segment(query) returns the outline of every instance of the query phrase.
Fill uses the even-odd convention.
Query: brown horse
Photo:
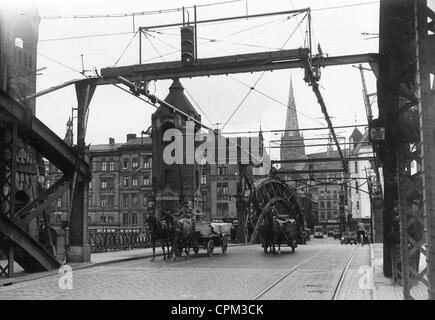
[[[151,261],[155,261],[155,252],[156,242],[161,242],[162,245],[163,257],[166,261],[165,244],[167,248],[167,256],[169,259],[170,249],[169,251],[170,235],[170,230],[167,223],[158,219],[154,215],[148,216],[147,222],[151,232],[151,240],[153,251],[153,256]]]

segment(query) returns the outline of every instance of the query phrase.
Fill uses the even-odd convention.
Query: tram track
[[[352,253],[346,262],[346,263],[340,275],[339,281],[334,291],[334,293],[331,299],[332,300],[338,300],[339,295],[344,281],[346,275],[349,268],[349,266],[355,255],[357,250],[358,246],[356,246],[353,251]]]
[[[252,300],[257,300],[268,292],[272,290],[275,286],[281,282],[302,265],[324,252],[328,250],[329,249],[325,249],[325,250],[320,251],[306,259],[299,263],[293,267],[287,272],[277,280],[261,292],[255,296]]]
[[[254,297],[252,300],[258,300],[267,293],[272,291],[276,286],[284,280],[295,271],[308,262],[316,257],[329,250],[329,248],[318,252],[306,259],[297,264],[266,288]],[[335,286],[331,300],[337,300],[338,297],[350,264],[356,253],[357,247],[355,247],[350,255],[346,261],[340,275],[337,285]]]

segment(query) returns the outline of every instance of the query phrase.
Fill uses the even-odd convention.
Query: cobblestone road
[[[283,247],[281,256],[265,254],[260,246],[248,246],[230,247],[226,255],[221,254],[218,248],[214,256],[208,258],[202,250],[198,256],[191,255],[188,259],[182,258],[175,262],[162,261],[161,257],[152,263],[149,258],[73,271],[73,289],[60,289],[58,283],[61,274],[35,280],[17,283],[10,286],[0,287],[0,299],[182,299],[203,299],[207,300],[222,299],[253,299],[294,268],[292,272],[269,291],[263,294],[259,299],[331,299],[339,281],[344,267],[355,250],[355,246],[344,246],[329,238],[321,240],[311,240],[308,245],[300,245],[292,255],[290,247]],[[351,262],[352,271],[360,265],[370,264],[368,248],[358,248],[357,253]],[[357,299],[370,297],[356,287],[354,278],[343,283],[342,291],[358,295]],[[349,293],[343,298],[350,298]]]

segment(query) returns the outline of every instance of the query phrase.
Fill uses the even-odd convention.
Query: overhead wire
[[[116,68],[116,66],[122,57],[129,47],[136,36],[138,34],[139,30],[135,32],[133,36],[130,40],[125,48],[118,59],[116,61],[114,65]]]
[[[116,18],[135,17],[139,16],[159,14],[172,13],[181,12],[183,8],[177,7],[179,8],[174,8],[157,10],[153,10],[137,12],[128,13],[108,14],[96,14],[80,15],[58,16],[41,16],[40,18],[43,20],[68,19],[84,19],[107,18]],[[223,1],[209,4],[196,5],[197,8],[202,7],[206,7],[245,1],[243,0],[231,0],[227,1]],[[190,9],[194,8],[194,6],[187,6],[189,7],[184,7],[184,9]]]
[[[249,90],[243,98],[242,100],[237,106],[230,116],[225,122],[222,128],[222,130],[225,128],[228,123],[243,104],[251,93],[255,88],[255,87],[263,77],[265,75],[266,71],[263,71],[254,84],[251,86]],[[297,29],[295,29],[289,36],[281,47],[281,49],[283,49],[290,39],[293,36]],[[302,23],[303,19],[302,21],[299,23]]]
[[[292,108],[286,104],[261,91],[256,88],[253,88],[253,90],[260,94],[277,103],[289,109],[293,110],[299,114],[309,119],[317,122],[322,125],[325,125],[322,122],[299,111],[295,108]],[[249,85],[232,76],[229,75],[229,77],[244,86],[249,87]]]

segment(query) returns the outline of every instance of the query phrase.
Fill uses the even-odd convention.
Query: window
[[[55,217],[55,222],[57,225],[61,225],[62,218],[62,214],[56,214]]]
[[[123,207],[128,207],[129,203],[128,195],[123,195]]]
[[[90,193],[88,196],[88,205],[91,206],[92,204],[92,196]]]
[[[207,176],[206,174],[202,174],[201,177],[201,184],[203,185],[207,184]]]
[[[138,167],[138,162],[137,158],[133,158],[132,161],[132,167],[133,169],[137,169]]]
[[[325,214],[322,210],[319,214],[319,220],[325,220],[324,214]]]
[[[106,224],[106,215],[102,214],[100,217],[100,224]]]
[[[333,197],[336,198],[337,198],[337,191],[333,191]]]
[[[108,224],[114,224],[114,215],[110,214],[109,216],[108,214]]]
[[[226,203],[217,203],[217,217],[226,217],[228,214],[228,203],[224,202]]]
[[[227,198],[228,190],[228,183],[226,182],[222,183],[217,183],[217,198],[220,199],[225,199]]]
[[[331,201],[327,201],[327,208],[330,209],[331,207]]]
[[[101,166],[101,170],[103,171],[107,171],[107,162],[106,161],[102,161]]]
[[[101,200],[101,205],[102,207],[106,207],[107,205],[107,198],[106,197],[102,197]]]
[[[124,169],[128,169],[129,165],[129,160],[130,159],[127,158],[123,159],[123,167]]]
[[[101,180],[101,189],[107,189],[107,181],[108,180],[105,179]]]
[[[17,38],[19,37],[15,38],[15,46],[21,49],[23,49],[24,45],[23,47],[23,42],[22,38]]]
[[[331,220],[332,219],[331,216],[332,213],[331,212],[327,212],[327,220]]]
[[[337,201],[333,201],[333,208],[336,209],[338,205],[338,202]]]
[[[62,206],[62,199],[60,196],[57,200],[57,206],[58,208]]]
[[[358,195],[359,191],[359,186],[358,181],[355,181],[355,186],[356,192]]]
[[[150,186],[150,179],[149,175],[144,175],[143,180],[143,185],[146,186]]]
[[[138,198],[137,195],[132,195],[132,206],[135,206],[136,207],[138,202]]]
[[[110,189],[114,189],[114,178],[109,178],[111,179],[106,179],[107,183],[107,188]]]
[[[132,180],[132,185],[133,187],[137,187],[138,183],[137,177],[133,177]]]
[[[92,188],[92,182],[89,182],[89,183],[88,187],[90,191]]]
[[[354,167],[355,173],[358,173],[358,163],[356,160],[354,163]]]
[[[227,164],[219,164],[217,170],[218,168],[218,175],[224,176],[222,175],[227,175]]]
[[[109,171],[114,171],[115,169],[115,163],[112,159],[109,163]]]
[[[148,199],[147,195],[144,195],[143,198],[143,206],[146,207],[147,207],[148,203]]]
[[[324,201],[320,201],[320,208],[325,208],[325,202]]]
[[[360,209],[360,205],[359,201],[356,201],[356,209],[359,210]]]
[[[109,206],[113,206],[114,204],[114,196],[107,196],[107,205]]]
[[[123,185],[124,187],[128,187],[128,177],[124,177],[123,180]]]
[[[152,159],[150,158],[143,158],[143,168],[147,169],[150,168],[150,162],[148,162]]]
[[[337,220],[338,218],[338,212],[336,211],[335,210],[333,214],[334,218],[335,219]]]
[[[132,213],[131,222],[132,225],[137,225],[137,213]]]
[[[129,217],[128,218],[128,213],[123,213],[123,223],[124,225],[128,225]]]

